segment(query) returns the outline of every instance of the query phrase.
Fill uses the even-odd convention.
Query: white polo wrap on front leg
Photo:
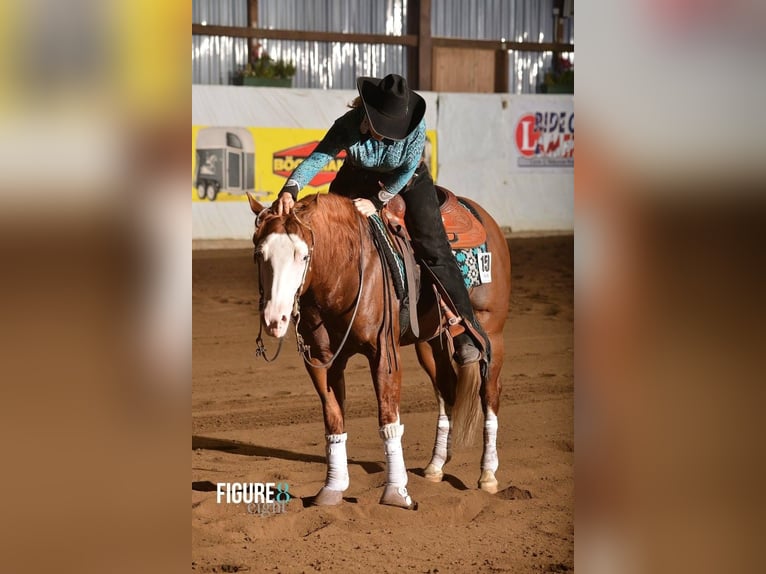
[[[441,414],[438,419],[437,426],[436,435],[431,462],[436,468],[441,469],[447,461],[449,454],[450,422],[447,414]]]
[[[499,464],[496,443],[498,427],[498,423],[497,416],[493,413],[491,409],[488,409],[485,419],[484,430],[484,448],[481,466],[482,470],[490,470],[494,473],[497,469]]]
[[[345,491],[349,485],[349,479],[346,448],[347,433],[326,436],[327,478],[326,477],[325,487],[332,490],[341,491]]]
[[[404,430],[404,426],[398,423],[393,423],[382,426],[379,430],[379,434],[384,441],[384,446],[387,462],[388,480],[388,484],[398,487],[405,487],[408,481],[407,472],[404,462],[402,444],[401,442]]]

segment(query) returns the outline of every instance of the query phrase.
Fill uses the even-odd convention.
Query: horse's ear
[[[246,193],[251,209],[256,216],[264,209],[264,206],[258,202],[255,195],[251,192],[246,192]]]

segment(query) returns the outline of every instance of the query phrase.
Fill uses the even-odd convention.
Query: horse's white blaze
[[[288,327],[294,299],[303,279],[309,250],[307,245],[299,236],[292,234],[275,233],[268,236],[260,246],[263,261],[261,282],[265,304],[262,317],[267,333],[272,336],[281,337],[285,335]]]

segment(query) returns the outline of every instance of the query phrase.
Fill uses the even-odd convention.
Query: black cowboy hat
[[[396,74],[390,74],[381,79],[370,77],[361,77],[357,79],[357,87],[372,129],[379,135],[392,140],[402,140],[417,127],[425,114],[426,104],[422,97],[408,88],[406,79]]]

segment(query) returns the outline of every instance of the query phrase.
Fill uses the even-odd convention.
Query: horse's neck
[[[311,270],[306,285],[306,293],[322,307],[346,308],[349,301],[353,301],[356,296],[359,284],[360,268],[363,262],[359,257],[364,257],[364,263],[368,264],[372,257],[369,251],[370,243],[362,232],[351,244],[351,258],[347,251],[341,249],[337,236],[333,234],[334,225],[328,225],[326,234],[320,237],[318,232],[315,237],[315,243],[312,255]]]

